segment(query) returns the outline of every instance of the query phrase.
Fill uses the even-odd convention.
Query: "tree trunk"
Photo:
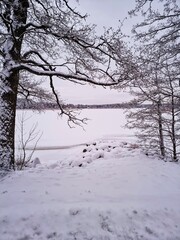
[[[2,51],[4,60],[3,61],[3,67],[2,71],[0,75],[0,169],[4,169],[7,170],[14,167],[14,155],[15,149],[14,145],[15,133],[15,123],[16,109],[17,95],[19,79],[19,70],[14,70],[13,66],[21,61],[21,53],[23,38],[26,30],[25,26],[27,18],[27,10],[29,6],[28,0],[18,0],[14,1],[10,0],[7,0],[4,6],[4,12],[3,19],[4,27],[7,31],[7,35],[3,44]]]
[[[14,168],[14,155],[15,149],[14,145],[15,131],[15,118],[16,112],[17,90],[19,78],[19,76],[18,72],[16,72],[11,74],[8,78],[4,78],[4,79],[0,81],[3,81],[3,85],[1,89],[0,90],[0,139],[0,169],[2,169],[6,170]]]
[[[159,138],[159,143],[161,156],[164,158],[165,156],[165,149],[164,140],[163,129],[162,116],[161,103],[161,99],[159,99],[158,106],[158,122]]]
[[[171,105],[172,110],[171,108],[172,120],[172,127],[171,125],[172,131],[172,137],[171,137],[173,149],[173,161],[176,162],[178,161],[177,154],[176,138],[176,134],[175,127],[176,123],[175,116],[175,112],[174,97],[174,91],[172,90],[171,104],[172,106]]]

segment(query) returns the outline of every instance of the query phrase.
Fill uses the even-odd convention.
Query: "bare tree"
[[[180,70],[174,62],[173,60],[161,61],[162,60],[160,52],[155,52],[154,49],[150,52],[141,54],[141,56],[138,60],[139,64],[139,75],[137,80],[133,84],[132,92],[135,96],[134,103],[142,107],[135,109],[128,114],[128,127],[138,129],[138,136],[146,150],[150,152],[157,152],[162,158],[169,157],[174,161],[178,161],[179,149],[180,123],[179,125],[180,110],[179,103],[180,99],[179,82]]]
[[[27,133],[26,126],[27,121],[29,121],[31,117],[26,117],[26,112],[23,111],[21,115],[18,120],[17,127],[17,129],[19,133],[18,138],[17,149],[17,153],[16,155],[14,169],[22,170],[25,166],[26,168],[30,162],[31,161],[35,151],[38,143],[42,135],[37,129],[38,124],[37,123],[33,124],[29,131]],[[28,151],[30,153],[27,153],[27,150],[29,144],[33,144],[31,148],[32,149]]]
[[[147,144],[147,148],[157,150],[163,158],[169,155],[173,161],[178,161],[179,135],[179,114],[180,110],[179,103],[180,96],[179,85],[179,59],[180,22],[180,7],[177,0],[166,0],[158,1],[154,0],[150,1],[146,0],[136,0],[136,7],[129,13],[131,16],[139,14],[143,16],[142,22],[137,24],[133,27],[133,33],[139,45],[137,49],[137,61],[139,65],[139,73],[136,82],[132,81],[138,90],[134,90],[136,97],[136,101],[139,103],[146,103],[144,108],[135,111],[129,114],[130,119],[128,125],[131,127],[137,127],[144,133],[139,135]]]
[[[23,91],[24,94],[28,93],[26,86],[27,81],[20,82],[20,76],[25,73],[29,73],[35,76],[42,76],[47,77],[53,94],[62,114],[66,114],[72,122],[77,123],[81,119],[76,119],[72,113],[63,108],[53,83],[55,78],[61,81],[66,80],[80,84],[84,84],[88,83],[97,85],[108,86],[113,86],[127,79],[129,70],[128,67],[131,63],[131,54],[126,48],[122,40],[122,35],[119,29],[115,31],[109,29],[99,37],[95,34],[95,27],[86,24],[86,16],[83,16],[77,11],[70,6],[68,0],[57,0],[53,1],[45,0],[0,0],[0,57],[1,61],[0,86],[0,169],[9,169],[14,163],[14,135],[15,117],[17,97],[18,91]]]
[[[178,159],[180,152],[180,116],[180,94],[179,87],[180,69],[172,63],[170,64],[168,61],[164,63],[162,67],[162,71],[165,83],[161,90],[163,95],[164,95],[165,105],[166,106],[165,111],[166,117],[164,120],[164,130],[166,138],[166,148],[171,157],[174,162],[178,161]]]
[[[143,42],[143,48],[152,48],[158,46],[161,50],[161,54],[163,55],[167,54],[172,57],[179,56],[180,52],[179,44],[180,38],[180,9],[179,0],[163,0],[159,1],[155,0],[136,0],[136,8],[129,12],[130,15],[133,16],[140,14],[143,16],[143,21],[137,24],[133,27],[133,31],[137,39]]]
[[[141,143],[142,143],[146,150],[148,149],[152,152],[160,153],[161,157],[164,158],[165,156],[165,147],[163,129],[163,96],[161,91],[162,77],[160,73],[160,66],[157,57],[156,60],[149,56],[150,52],[141,54],[138,59],[139,69],[139,73],[136,80],[131,83],[132,84],[131,89],[131,93],[136,97],[132,100],[132,104],[139,107],[129,111],[127,125],[127,127],[132,128],[136,128],[138,131],[137,135]]]

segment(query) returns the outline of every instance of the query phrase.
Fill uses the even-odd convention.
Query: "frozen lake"
[[[33,124],[38,124],[37,131],[42,132],[42,136],[38,143],[38,146],[61,146],[68,145],[79,144],[94,140],[100,138],[115,136],[120,137],[129,137],[133,135],[133,131],[126,128],[124,126],[126,122],[125,111],[121,109],[87,109],[80,112],[79,118],[88,118],[87,124],[83,125],[84,129],[78,126],[71,128],[68,125],[66,119],[58,116],[58,111],[47,110],[41,113],[30,111],[29,110],[25,111],[18,110],[17,115],[17,125],[19,125],[19,118],[21,118],[23,112],[25,113],[25,117],[27,120],[24,127],[27,133],[28,133]],[[17,128],[16,137],[19,135],[19,131]]]
[[[87,109],[80,112],[79,118],[88,118],[87,124],[83,125],[84,129],[78,126],[71,128],[67,125],[67,120],[58,116],[58,111],[47,110],[41,113],[30,111],[32,110],[23,111],[19,110],[17,113],[17,127],[20,125],[19,120],[22,116],[22,114],[25,114],[25,119],[27,119],[24,123],[24,130],[25,134],[24,139],[26,139],[29,132],[33,125],[37,123],[37,129],[42,135],[39,141],[36,148],[45,149],[47,150],[37,150],[33,156],[47,161],[51,159],[58,160],[59,156],[63,154],[63,150],[56,149],[52,150],[54,148],[63,148],[68,146],[88,143],[94,141],[98,139],[109,139],[120,138],[121,141],[126,141],[134,138],[134,132],[124,127],[126,122],[125,111],[122,109]],[[20,134],[20,130],[16,127],[16,144],[18,148],[18,141]],[[33,141],[28,144],[30,148],[34,146],[34,142]]]

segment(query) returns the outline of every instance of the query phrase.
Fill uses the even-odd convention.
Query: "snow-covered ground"
[[[160,240],[180,240],[180,165],[160,160],[145,155],[138,146],[132,132],[122,127],[125,121],[122,110],[87,110],[82,113],[92,118],[85,131],[72,129],[72,138],[68,129],[60,132],[61,128],[56,121],[50,119],[54,113],[45,113],[39,116],[39,125],[44,132],[45,137],[41,139],[40,146],[59,146],[84,143],[83,145],[62,149],[37,151],[34,156],[40,158],[41,163],[32,168],[10,174],[0,180],[0,240],[28,240],[32,239],[39,240],[51,239],[56,240]],[[54,134],[54,140],[51,134],[51,129]],[[35,120],[38,116],[33,116]]]

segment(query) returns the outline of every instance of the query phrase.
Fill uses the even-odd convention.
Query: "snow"
[[[128,240],[180,240],[180,165],[176,163],[165,162],[155,157],[146,156],[138,146],[132,132],[121,127],[125,120],[121,110],[87,110],[82,113],[92,117],[91,125],[87,126],[85,135],[77,135],[77,143],[82,145],[64,149],[46,150],[36,151],[34,167],[12,173],[0,179],[0,240],[28,240],[32,239],[39,240],[51,239],[56,240]],[[56,124],[56,131],[61,129],[54,120],[51,124],[56,141],[51,143],[52,135],[46,142],[43,138],[40,143],[41,146],[61,146],[61,140],[53,130]],[[49,119],[54,113],[47,112],[39,116],[40,126],[43,130],[42,122],[50,123]],[[72,138],[65,137],[61,131],[61,138],[66,138],[66,144],[75,144],[75,130]],[[112,118],[113,124],[105,125]],[[46,137],[50,129],[44,129]],[[94,121],[98,124],[93,128]],[[104,119],[104,125],[99,123]],[[33,116],[35,120],[38,116]]]
[[[134,133],[133,130],[123,128],[126,122],[124,110],[120,109],[97,109],[91,110],[87,109],[80,112],[79,118],[88,118],[87,124],[83,126],[84,128],[79,127],[69,128],[65,119],[58,116],[57,111],[48,110],[39,114],[35,112],[30,111],[26,111],[23,118],[28,119],[24,123],[27,134],[31,128],[33,124],[38,124],[37,131],[43,134],[38,144],[39,147],[65,146],[85,143],[89,141],[93,141],[94,139],[101,138],[105,136],[116,135],[122,138],[132,137]],[[23,111],[19,110],[17,117],[17,125],[19,124]],[[17,142],[19,133],[17,128]]]

